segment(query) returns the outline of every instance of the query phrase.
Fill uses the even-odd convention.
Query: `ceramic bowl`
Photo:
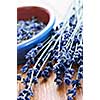
[[[41,32],[34,36],[30,39],[26,40],[21,43],[17,44],[17,64],[24,64],[25,62],[25,54],[38,43],[43,41],[48,38],[48,37],[50,34],[50,32],[53,27],[55,23],[55,17],[51,9],[45,8],[47,7],[37,6],[25,6],[21,7],[18,7],[17,10],[17,20],[24,20],[31,19],[33,15],[34,16],[37,17],[38,20],[43,22],[47,25],[46,26]]]

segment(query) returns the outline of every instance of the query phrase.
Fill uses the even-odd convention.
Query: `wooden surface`
[[[67,86],[63,84],[59,87],[57,87],[54,81],[55,77],[55,75],[53,72],[52,74],[48,80],[46,81],[45,81],[41,78],[40,80],[39,78],[39,83],[33,87],[33,90],[35,94],[35,96],[30,99],[32,100],[67,100],[66,91],[69,87],[67,87]],[[77,92],[77,96],[76,96],[75,100],[83,100],[82,95],[83,90],[81,89],[80,88]],[[24,88],[23,84],[21,82],[17,82],[17,89],[18,93]],[[17,74],[18,72],[19,74],[19,70],[21,66],[18,66]],[[23,76],[25,76],[24,74]]]

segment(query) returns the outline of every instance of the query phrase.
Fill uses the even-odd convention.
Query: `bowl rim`
[[[50,26],[51,27],[55,22],[55,18],[56,20],[54,13],[52,9],[46,6],[42,5],[34,5],[32,6],[21,6],[17,8],[19,8],[23,7],[21,8],[26,7],[37,7],[42,8],[48,11],[49,15],[49,17],[50,17],[48,22],[46,26],[43,30],[33,37],[29,39],[24,41],[21,43],[17,44],[17,49],[20,49],[28,45],[29,44],[31,44],[29,43],[41,36],[44,32],[48,30]]]

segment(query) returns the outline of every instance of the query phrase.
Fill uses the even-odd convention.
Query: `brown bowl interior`
[[[43,8],[34,6],[28,6],[30,7],[26,6],[28,7],[21,7],[17,8],[17,20],[28,20],[32,18],[32,16],[38,17],[37,18],[38,20],[44,22],[46,24],[48,24],[50,18],[50,14],[49,11]]]

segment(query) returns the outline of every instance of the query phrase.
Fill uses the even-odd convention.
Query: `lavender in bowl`
[[[52,11],[50,11],[52,10],[44,7],[36,6],[24,6],[26,7],[21,7],[17,8],[17,22],[21,21],[21,24],[23,24],[23,27],[26,22],[28,28],[28,26],[29,22],[33,20],[33,21],[36,20],[37,20],[37,22],[41,23],[42,26],[44,26],[43,29],[42,28],[40,32],[39,30],[40,30],[39,28],[38,30],[35,34],[34,32],[36,31],[33,31],[33,33],[30,32],[28,35],[29,35],[28,38],[24,39],[25,40],[24,42],[22,38],[21,42],[19,38],[18,37],[17,35],[17,39],[17,63],[19,64],[23,64],[25,62],[25,58],[24,57],[27,52],[33,47],[37,44],[45,40],[50,34],[51,29],[52,29],[55,22],[55,17]],[[17,28],[17,32],[18,32],[18,26]],[[21,33],[16,33],[18,34],[16,35],[20,34]],[[23,33],[25,31],[24,29]],[[19,26],[20,28],[20,23]],[[42,27],[37,27],[40,28]],[[34,27],[33,25],[32,27]]]

